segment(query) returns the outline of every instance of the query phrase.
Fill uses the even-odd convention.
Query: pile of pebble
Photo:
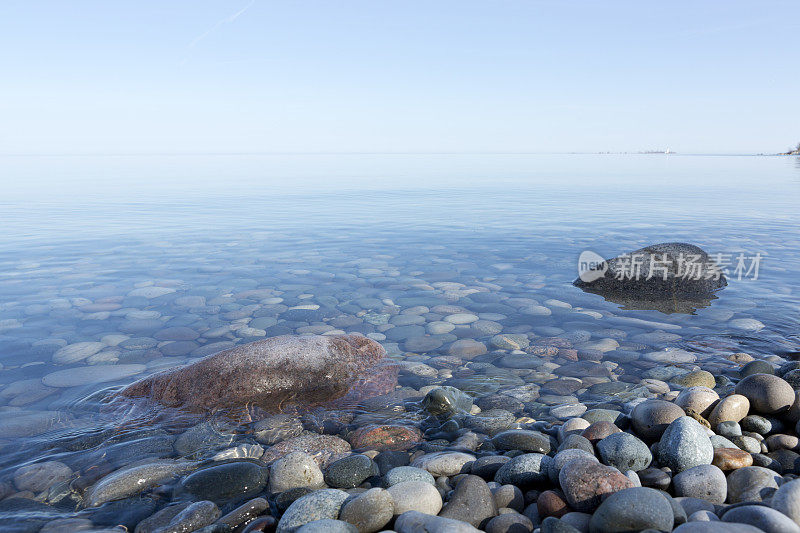
[[[53,497],[74,474],[69,466],[56,460],[20,467],[0,492],[16,493],[0,502],[0,512],[16,508],[29,510],[32,518],[11,530],[57,533],[71,531],[118,531],[102,525],[123,524],[138,533],[262,531],[295,532],[465,532],[483,530],[492,533],[531,532],[552,533],[649,531],[771,533],[800,532],[800,423],[800,393],[784,377],[800,368],[800,362],[789,362],[777,369],[759,362],[742,368],[743,378],[722,399],[713,388],[697,384],[658,398],[641,398],[625,403],[621,408],[595,407],[555,425],[514,416],[507,408],[513,398],[493,395],[479,407],[469,395],[452,386],[429,386],[423,400],[405,400],[407,409],[417,408],[420,427],[383,424],[348,429],[331,418],[319,422],[321,432],[309,431],[303,420],[280,414],[254,424],[255,444],[236,444],[237,435],[226,433],[207,421],[160,445],[174,448],[182,458],[138,461],[116,470],[101,468],[92,476],[78,478],[84,489],[75,516],[47,520],[48,507],[33,496]],[[144,439],[147,448],[126,452],[146,455],[158,444]],[[694,376],[713,385],[714,377],[700,370]],[[219,450],[211,457],[203,456],[207,449]]]

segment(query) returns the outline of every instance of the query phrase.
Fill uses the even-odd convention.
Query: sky
[[[684,153],[775,153],[800,143],[800,70],[797,65],[800,42],[800,4],[796,1],[503,1],[380,1],[148,0],[126,1],[2,1],[0,8],[0,154],[112,154],[359,153],[612,152],[666,149]]]

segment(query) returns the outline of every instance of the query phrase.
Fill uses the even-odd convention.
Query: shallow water
[[[163,418],[124,428],[100,403],[105,393],[153,372],[265,336],[299,332],[361,332],[379,340],[396,360],[423,362],[444,354],[458,337],[488,343],[496,331],[566,339],[577,349],[616,347],[643,354],[673,346],[692,352],[697,361],[676,366],[707,369],[720,376],[735,369],[725,356],[741,350],[758,358],[800,350],[800,288],[795,278],[800,266],[800,165],[797,158],[773,157],[627,155],[368,155],[7,157],[0,160],[7,183],[0,247],[0,480],[13,493],[12,479],[19,466],[46,459],[62,461],[73,470],[68,486],[38,496],[66,515],[81,507],[77,481],[99,464],[115,469],[148,456],[176,457],[171,447],[144,453],[134,443],[172,438],[180,430]],[[713,254],[737,255],[762,256],[758,275],[729,273],[729,284],[710,305],[689,314],[627,309],[573,287],[579,253],[588,249],[608,258],[655,242],[693,242]],[[478,396],[514,387],[527,370],[500,364],[440,370],[438,379],[423,379],[405,366],[399,383],[416,388],[446,381]],[[451,332],[430,334],[430,326],[459,311],[478,316],[480,327],[458,324]],[[358,411],[354,424],[380,418],[418,423],[419,414],[407,409],[373,413]],[[525,406],[528,417],[554,422],[558,398]],[[53,355],[65,345],[99,343],[80,351],[73,362],[53,361]],[[626,382],[634,382],[653,365],[633,363],[618,369]],[[588,406],[625,398],[589,396],[579,398]],[[252,442],[245,428],[238,428],[237,442]],[[162,330],[183,327],[174,339]]]

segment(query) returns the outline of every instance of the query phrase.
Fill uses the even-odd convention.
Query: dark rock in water
[[[305,406],[335,401],[344,404],[357,402],[360,398],[382,394],[394,389],[396,382],[395,366],[383,364],[386,353],[380,344],[363,336],[342,335],[338,336],[279,336],[251,343],[220,352],[189,365],[164,371],[134,383],[121,392],[122,396],[133,398],[143,397],[160,403],[168,407],[178,407],[197,412],[225,409],[237,410],[247,406],[254,406],[271,412],[278,411],[284,406],[301,402]]]
[[[429,391],[423,400],[421,405],[425,410],[434,415],[441,416],[449,416],[457,413],[468,412],[472,406],[472,398],[455,387],[447,386],[442,386]]]
[[[581,276],[572,283],[583,290],[601,295],[608,300],[622,305],[626,309],[652,309],[667,313],[692,313],[698,308],[707,307],[715,297],[713,293],[728,284],[720,268],[708,254],[699,247],[684,243],[663,243],[650,246],[606,260],[596,259],[596,263],[590,271],[581,263]]]
[[[266,487],[269,471],[266,467],[247,461],[238,461],[209,467],[198,470],[185,478],[181,483],[180,488],[198,498],[220,503],[254,497]]]
[[[155,499],[147,497],[135,497],[110,502],[97,509],[88,510],[83,513],[96,525],[101,526],[107,526],[122,525],[131,530],[141,521],[154,513],[158,505]]]

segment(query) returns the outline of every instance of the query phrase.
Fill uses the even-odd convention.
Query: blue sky
[[[668,148],[681,152],[746,153],[779,151],[800,142],[800,71],[797,66],[800,43],[800,2],[781,2],[417,1],[110,1],[25,1],[0,3],[0,88],[0,153],[59,153],[404,152],[518,152],[631,151]]]

